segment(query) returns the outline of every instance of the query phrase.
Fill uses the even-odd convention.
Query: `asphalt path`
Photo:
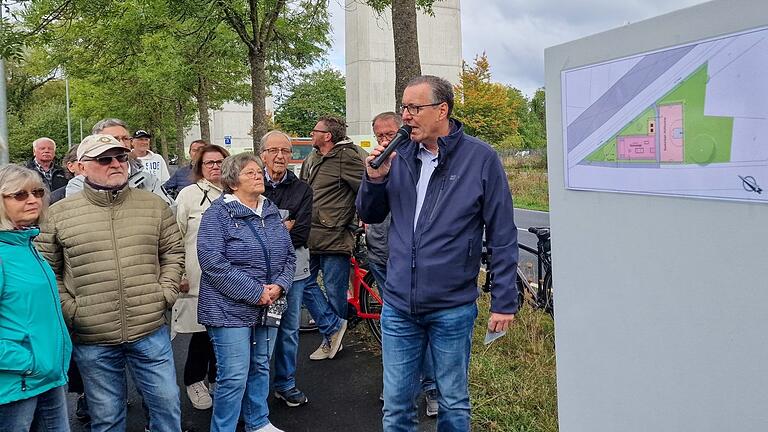
[[[309,361],[309,356],[320,344],[320,336],[317,332],[301,333],[299,359],[297,370],[297,385],[308,396],[310,403],[301,407],[290,408],[270,396],[269,401],[271,423],[288,432],[310,431],[314,432],[381,431],[381,412],[382,404],[379,399],[381,388],[382,372],[380,349],[373,343],[365,323],[360,323],[345,335],[343,350],[333,360]],[[211,410],[200,411],[193,408],[187,396],[182,380],[189,339],[189,335],[179,335],[173,340],[173,345],[182,410],[182,429],[198,432],[209,431]],[[535,246],[536,237],[526,231],[529,226],[548,226],[549,220],[548,213],[519,209],[515,209],[515,222],[519,230],[519,241],[525,244]],[[127,432],[143,432],[146,422],[140,400],[133,385],[129,382],[129,400],[133,403],[128,407]],[[424,415],[423,396],[419,396],[420,432],[435,432],[436,421]],[[73,432],[89,431],[88,427],[74,418],[75,396],[70,394],[69,401],[70,422]],[[522,265],[531,258],[521,254]]]
[[[309,397],[309,404],[291,409],[270,395],[269,402],[271,423],[287,432],[308,432],[381,431],[382,405],[379,396],[381,389],[382,372],[380,351],[368,334],[367,326],[361,322],[344,337],[343,350],[332,360],[310,361],[309,354],[316,349],[321,339],[317,332],[301,333],[299,358],[297,374],[297,385]],[[178,335],[173,342],[174,353],[181,399],[182,419],[182,429],[196,432],[209,431],[211,410],[200,411],[193,408],[188,398],[182,381],[184,360],[187,354],[189,335]],[[131,403],[128,409],[127,432],[143,432],[146,421],[140,401],[133,385],[129,383],[129,399]],[[88,427],[74,418],[75,396],[70,394],[69,401],[70,423],[73,432],[89,431]],[[421,424],[420,431],[433,432],[437,423],[424,415],[423,397],[419,397],[419,409]]]

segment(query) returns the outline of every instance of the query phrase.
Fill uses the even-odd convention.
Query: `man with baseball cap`
[[[151,151],[150,144],[151,134],[145,130],[140,129],[133,133],[133,138],[131,142],[132,149],[134,156],[144,164],[145,170],[159,178],[161,183],[168,181],[170,177],[169,171],[166,163],[162,156]]]
[[[148,409],[151,431],[180,431],[180,402],[168,327],[163,316],[176,299],[183,266],[184,248],[174,216],[164,201],[153,193],[128,186],[128,150],[111,135],[90,135],[80,143],[77,154],[85,179],[83,191],[52,205],[37,245],[56,273],[65,321],[72,331],[75,359],[81,371],[91,416],[91,431],[126,430],[126,367],[130,367],[135,381]]]

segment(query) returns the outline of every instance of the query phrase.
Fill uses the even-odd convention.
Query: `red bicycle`
[[[348,302],[352,307],[349,312],[349,322],[354,323],[364,320],[375,339],[381,344],[381,336],[380,317],[382,306],[382,300],[379,289],[372,273],[368,271],[367,254],[367,248],[365,242],[365,232],[364,227],[359,227],[354,231],[355,239],[355,245],[350,262],[351,266],[350,277],[350,286],[348,292]]]

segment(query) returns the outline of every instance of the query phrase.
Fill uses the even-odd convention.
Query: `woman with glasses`
[[[217,145],[204,145],[198,152],[199,157],[193,160],[192,173],[195,182],[181,190],[176,200],[177,208],[176,218],[185,243],[185,262],[186,276],[182,281],[179,288],[180,294],[173,308],[172,325],[172,333],[192,333],[184,370],[184,382],[188,396],[194,408],[201,410],[212,408],[212,400],[205,382],[206,376],[211,387],[216,381],[216,362],[212,347],[205,327],[199,324],[197,318],[198,301],[200,282],[200,267],[197,256],[197,237],[202,215],[222,193],[221,178],[221,165],[230,152]]]
[[[67,381],[67,373],[72,347],[62,314],[56,279],[49,265],[34,248],[33,241],[40,231],[36,226],[46,209],[49,194],[37,172],[13,164],[0,168],[0,301],[0,431],[69,431],[69,427],[64,386]]]
[[[241,411],[246,431],[269,432],[281,432],[268,420],[269,359],[280,322],[268,322],[267,308],[287,291],[292,284],[295,267],[295,254],[289,234],[283,223],[277,206],[262,195],[265,189],[262,161],[256,156],[247,152],[226,158],[221,168],[221,179],[224,195],[213,202],[208,210],[203,214],[198,236],[197,249],[201,272],[198,319],[207,329],[212,341],[217,361],[217,384],[214,392],[211,431],[235,431]]]

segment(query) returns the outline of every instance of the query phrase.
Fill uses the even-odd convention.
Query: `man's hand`
[[[386,161],[384,161],[378,169],[374,169],[370,166],[370,162],[381,154],[389,144],[389,142],[385,142],[373,149],[370,154],[366,159],[365,164],[368,177],[371,182],[376,183],[382,183],[388,174],[391,168],[392,161],[396,156],[397,152],[393,152]]]
[[[179,284],[179,285],[178,289],[180,293],[188,293],[189,291],[189,283],[188,279],[184,278],[182,278]]]
[[[494,313],[492,312],[489,319],[488,324],[488,330],[492,332],[497,332],[506,331],[510,326],[514,322],[515,316],[514,314],[508,314]]]
[[[264,290],[269,293],[270,301],[271,299],[270,304],[279,298],[282,292],[282,289],[279,285],[275,284],[265,284],[264,286]]]
[[[296,221],[294,220],[285,220],[283,223],[288,231],[292,231],[291,230],[295,224]]]

